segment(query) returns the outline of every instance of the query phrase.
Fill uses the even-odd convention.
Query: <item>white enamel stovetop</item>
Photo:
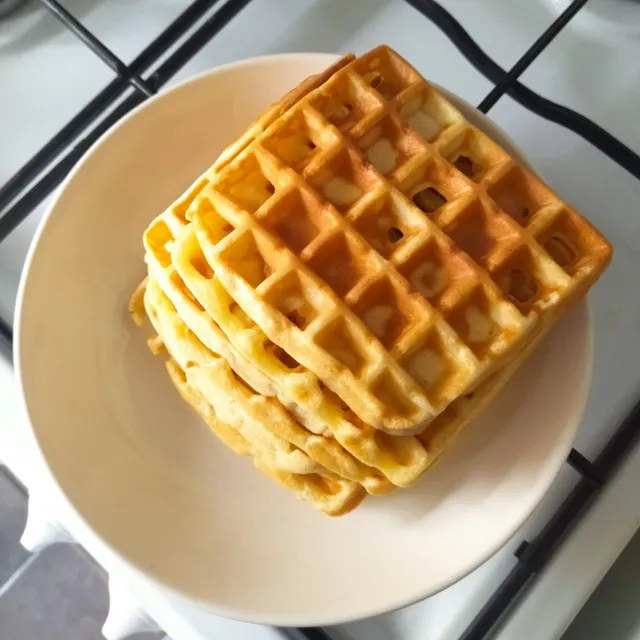
[[[512,136],[551,184],[596,223],[616,247],[615,261],[592,295],[596,324],[596,354],[595,373],[586,415],[575,445],[585,456],[596,454],[640,392],[640,361],[637,344],[640,337],[640,297],[635,294],[640,266],[640,183],[580,138],[527,112],[506,97],[489,114]],[[431,23],[400,0],[255,0],[175,77],[174,81],[231,60],[283,51],[363,51],[383,41],[398,49],[429,78],[476,104],[491,88]],[[110,71],[34,2],[30,9],[0,23],[0,185],[113,77]],[[0,360],[0,456],[28,486],[31,496],[31,515],[24,542],[31,547],[70,536],[80,542],[110,573],[113,588],[112,611],[106,630],[111,637],[121,637],[145,622],[139,611],[144,610],[175,640],[279,638],[278,631],[221,619],[154,587],[102,545],[56,492],[41,481],[17,398],[10,365]],[[522,77],[524,83],[544,95],[586,114],[640,153],[640,42],[630,13],[622,30],[586,17],[566,29]],[[640,505],[635,497],[640,474],[640,452],[636,451],[502,630],[499,638],[558,638],[640,523]],[[457,638],[516,561],[513,552],[520,540],[534,536],[579,477],[566,466],[535,514],[504,550],[464,580],[436,596],[402,611],[335,629],[333,636],[358,640],[452,640]],[[510,67],[552,21],[564,0],[442,0],[442,4],[457,17],[485,51],[504,67]],[[127,62],[188,4],[188,0],[69,0],[63,3]],[[0,314],[9,317],[12,312],[19,273],[42,207],[0,246]],[[599,12],[606,3],[622,0],[594,0]]]

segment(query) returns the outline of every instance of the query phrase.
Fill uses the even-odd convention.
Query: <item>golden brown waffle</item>
[[[325,72],[307,80],[264,113],[181,198],[150,225],[144,238],[151,289],[156,291],[185,359],[176,358],[190,387],[218,410],[218,417],[270,453],[264,470],[270,475],[277,468],[274,445],[306,455],[304,460],[377,496],[414,483],[493,398],[567,309],[587,292],[611,259],[611,246],[586,220],[470,123],[394,51],[382,46],[358,59],[348,55]],[[137,322],[143,316],[135,295],[130,309]],[[306,468],[286,468],[297,477],[318,473]]]
[[[434,465],[445,451],[450,448],[466,427],[478,418],[511,379],[553,327],[549,324],[542,327],[518,353],[512,355],[502,368],[493,373],[477,386],[475,390],[458,398],[453,402],[431,422],[427,428],[417,437],[430,456],[430,466]]]
[[[454,399],[470,390],[526,342],[539,323],[555,323],[565,300],[581,297],[610,260],[610,247],[593,227],[464,118],[395,53],[383,46],[340,69],[324,84],[301,99],[214,176],[189,209],[203,255],[203,276],[212,272],[241,310],[283,351],[314,374],[368,424],[391,433],[418,433]]]
[[[185,344],[182,333],[187,330],[174,322],[174,317],[168,312],[171,304],[151,278],[144,293],[144,303],[148,316],[158,333],[157,338],[150,339],[150,348],[156,354],[160,352],[159,344],[166,345],[171,356],[167,364],[167,369],[174,384],[182,396],[198,413],[217,436],[237,454],[251,456],[257,467],[278,482],[329,515],[341,515],[355,508],[366,494],[357,483],[339,477],[308,457],[306,453],[270,432],[263,424],[253,421],[242,411],[229,411],[227,402],[222,412],[214,410],[210,395],[217,376],[210,372],[211,360],[207,360],[206,371],[188,359],[200,349]],[[178,354],[185,359],[181,365],[173,356]],[[215,406],[220,406],[218,396]],[[224,419],[220,417],[221,412],[225,415]]]
[[[323,84],[335,73],[355,59],[354,54],[347,54],[321,73],[309,77],[264,111],[256,119],[240,137],[223,151],[211,168],[196,180],[164,213],[162,217],[171,232],[175,234],[186,222],[186,210],[202,190],[216,174],[280,117],[284,113],[310,92]]]
[[[176,240],[163,222],[164,214],[150,226],[145,235],[146,256],[149,270],[178,311],[181,318],[194,334],[213,351],[226,359],[236,373],[262,395],[274,395],[312,433],[332,437],[359,461],[381,472],[390,481],[398,486],[410,486],[429,465],[429,457],[417,439],[410,437],[400,439],[383,433],[364,423],[334,394],[321,383],[315,375],[293,361],[262,332],[238,307],[212,273],[206,277],[201,274],[203,259],[192,229],[187,226]],[[386,493],[390,488],[380,477],[374,483],[370,481],[367,486],[371,493]],[[220,338],[221,326],[234,342],[224,343],[225,337]],[[266,375],[266,381],[255,382],[256,376]]]

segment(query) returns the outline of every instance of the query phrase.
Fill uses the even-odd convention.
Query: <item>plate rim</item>
[[[31,416],[23,383],[22,341],[23,337],[23,307],[29,282],[29,276],[40,242],[64,192],[88,159],[124,124],[169,94],[222,72],[244,67],[275,63],[280,60],[318,61],[318,70],[339,58],[337,54],[317,52],[291,52],[252,57],[217,66],[189,77],[161,92],[137,106],[100,136],[77,163],[56,191],[38,224],[27,253],[20,279],[14,317],[15,336],[13,353],[19,404],[26,418],[28,435],[40,466],[51,483],[50,489],[62,500],[64,509],[85,531],[113,554],[117,562],[140,574],[156,588],[168,591],[174,597],[193,604],[213,614],[244,622],[277,626],[329,626],[348,623],[391,612],[412,605],[438,593],[461,580],[486,562],[502,549],[525,523],[545,497],[563,465],[582,423],[593,378],[595,337],[594,318],[589,296],[585,296],[575,307],[584,306],[586,369],[575,412],[576,422],[561,459],[544,483],[545,487],[535,499],[530,509],[524,510],[522,516],[476,559],[434,587],[422,589],[411,597],[396,598],[385,607],[360,607],[354,614],[333,616],[325,614],[312,619],[253,611],[215,604],[196,595],[187,593],[146,568],[142,569],[134,558],[116,548],[80,513],[57,479],[40,444]],[[464,99],[441,86],[431,82],[448,97],[461,104],[479,117],[482,123],[497,130],[526,164],[539,175],[521,149],[502,128]],[[492,137],[481,125],[480,129]]]

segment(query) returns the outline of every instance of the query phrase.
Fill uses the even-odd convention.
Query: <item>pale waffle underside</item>
[[[211,404],[189,384],[187,375],[171,358],[166,364],[170,377],[181,396],[199,415],[217,437],[237,454],[251,456],[255,466],[284,487],[292,491],[301,499],[310,503],[319,510],[331,516],[343,515],[357,506],[364,496],[364,492],[351,484],[336,482],[334,478],[319,474],[300,474],[277,468],[269,457],[262,454],[256,445],[244,439],[236,429],[218,418]]]
[[[168,301],[151,278],[144,294],[144,302],[147,314],[158,334],[158,339],[150,339],[150,346],[155,353],[159,352],[159,341],[166,346],[171,356],[167,366],[171,378],[181,395],[199,414],[217,436],[235,452],[241,455],[250,455],[258,468],[303,499],[310,502],[318,509],[330,515],[340,515],[351,510],[359,504],[365,494],[361,486],[356,483],[339,477],[308,457],[306,453],[270,432],[260,424],[253,422],[241,412],[213,409],[220,406],[220,398],[215,395],[212,401],[212,375],[187,359],[193,354],[178,340],[181,328],[174,326],[174,319],[166,313]]]
[[[154,280],[150,278],[147,287],[146,297],[154,296],[154,306],[160,310],[157,316],[151,318],[155,328],[176,360],[194,380],[198,380],[197,387],[210,402],[216,405],[218,413],[222,419],[230,421],[234,415],[251,433],[253,438],[259,438],[271,447],[285,443],[287,452],[291,446],[307,454],[305,459],[323,467],[336,475],[361,484],[372,494],[386,494],[393,486],[381,474],[361,463],[352,456],[334,439],[309,432],[274,398],[259,394],[249,387],[242,378],[234,373],[227,361],[205,347],[183,322],[168,298]]]

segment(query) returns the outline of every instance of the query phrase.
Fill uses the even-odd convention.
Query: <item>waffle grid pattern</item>
[[[564,302],[607,256],[607,244],[593,231],[591,245],[584,247],[584,221],[452,108],[401,59],[386,48],[375,51],[338,72],[326,84],[301,101],[229,165],[202,194],[193,218],[204,253],[224,287],[273,342],[318,376],[367,423],[390,432],[418,432],[456,397],[478,384],[541,319],[556,318]],[[446,202],[424,216],[425,190]],[[457,270],[447,284],[444,269]],[[295,299],[301,308],[289,308]]]
[[[187,380],[199,377],[190,367],[209,371],[196,389],[212,407],[232,396],[272,436],[304,453],[331,474],[378,496],[414,483],[462,429],[494,397],[532,349],[573,302],[582,296],[608,263],[611,248],[592,226],[471,124],[395,52],[381,46],[359,59],[349,55],[323,74],[308,80],[263,114],[192,188],[149,226],[144,239],[150,279],[166,296],[177,322],[185,324],[169,351]],[[200,361],[180,361],[180,340],[200,344],[206,354]],[[206,363],[208,349],[225,373],[214,375]],[[278,470],[274,449],[260,458]]]

